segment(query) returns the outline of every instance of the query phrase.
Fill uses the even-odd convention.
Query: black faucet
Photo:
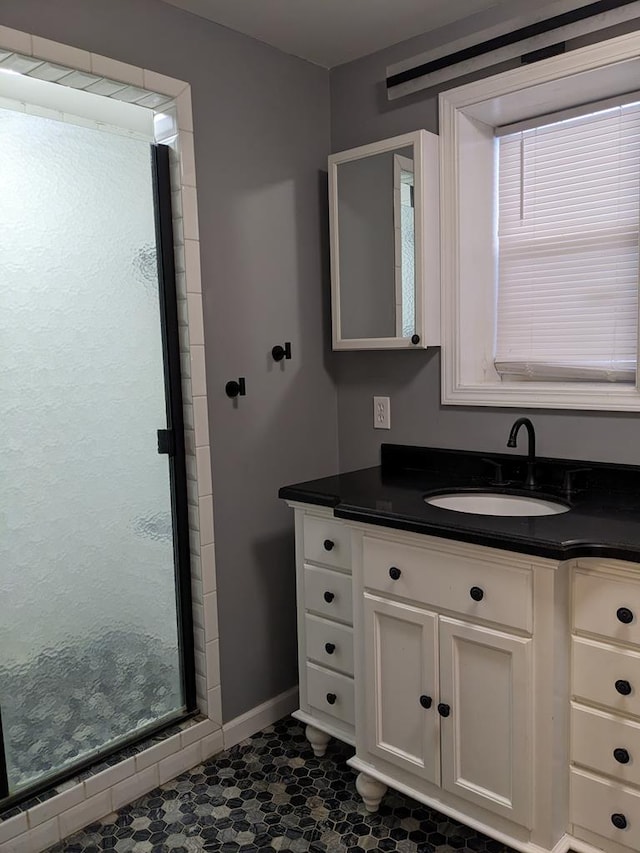
[[[536,463],[535,432],[532,422],[528,418],[522,417],[516,420],[511,428],[507,445],[508,447],[513,448],[517,446],[517,435],[521,427],[525,425],[528,435],[528,448],[527,475],[525,485],[528,488],[535,488],[536,484],[536,479],[535,475]]]

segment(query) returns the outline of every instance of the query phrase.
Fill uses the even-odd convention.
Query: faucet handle
[[[574,476],[583,473],[589,473],[592,469],[584,467],[582,468],[569,469],[564,471],[562,489],[565,493],[566,497],[569,498],[574,490],[573,481]]]
[[[503,464],[487,457],[482,459],[481,461],[493,467],[494,469],[494,476],[493,485],[501,485],[504,483],[503,474]]]

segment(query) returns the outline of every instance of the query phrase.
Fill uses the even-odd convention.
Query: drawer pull
[[[397,580],[400,578],[401,574],[401,570],[395,566],[391,566],[389,570],[389,575],[392,580]]]
[[[335,594],[329,591],[325,591],[323,596],[326,603],[330,603],[334,600],[335,596]]]
[[[633,622],[634,616],[633,612],[629,608],[623,607],[618,608],[616,615],[619,621],[624,624],[629,624]]]
[[[337,699],[337,695],[334,693],[327,693],[326,696],[326,700],[328,704],[333,705],[335,704]]]
[[[336,650],[336,646],[334,643],[328,642],[325,645],[325,649],[326,653],[330,655],[334,654],[335,650]]]
[[[474,601],[479,602],[483,600],[484,596],[484,592],[481,587],[473,586],[470,590],[470,596]]]
[[[432,698],[429,696],[425,695],[421,695],[420,698],[420,703],[423,708],[427,709],[431,708],[432,704]]]
[[[618,813],[614,813],[611,817],[611,821],[614,826],[618,829],[627,829],[627,821],[626,817],[622,814]]]
[[[627,749],[623,748],[615,748],[613,752],[614,759],[621,764],[628,764],[630,760],[630,755]]]
[[[631,695],[632,689],[630,682],[626,680],[617,680],[615,683],[615,688],[618,693],[624,696]]]
[[[439,703],[437,707],[439,715],[443,717],[448,717],[450,714],[450,705],[443,703]]]
[[[334,548],[334,544],[335,544],[332,540],[328,539],[324,539],[323,546],[326,551],[330,551]]]

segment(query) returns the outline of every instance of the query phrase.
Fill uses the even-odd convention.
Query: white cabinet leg
[[[330,740],[330,735],[310,725],[307,725],[305,731],[306,736],[311,746],[316,757],[323,757],[325,754],[327,746]]]
[[[377,811],[383,796],[387,790],[387,786],[364,773],[360,772],[356,779],[356,788],[361,797],[367,810],[372,813]]]

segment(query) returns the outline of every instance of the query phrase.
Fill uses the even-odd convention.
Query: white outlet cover
[[[390,429],[390,397],[375,396],[373,399],[373,426],[377,429]]]

